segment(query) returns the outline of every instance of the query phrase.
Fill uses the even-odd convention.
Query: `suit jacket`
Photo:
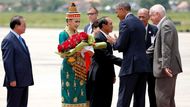
[[[118,50],[119,52],[123,52],[123,61],[121,67],[119,77],[124,76],[130,74],[137,73],[148,72],[149,71],[147,65],[148,67],[148,60],[146,56],[145,37],[145,28],[142,22],[136,17],[132,14],[129,14],[125,19],[120,22],[119,29],[119,36],[115,44],[114,45],[114,49]]]
[[[9,85],[11,81],[15,81],[17,82],[17,86],[15,87],[23,87],[27,86],[32,85],[34,84],[33,80],[32,69],[31,61],[29,52],[28,48],[25,43],[24,41],[24,43],[26,47],[26,50],[15,35],[11,32],[3,39],[1,46],[2,54],[2,55],[4,67],[5,73],[4,86],[9,86]]]
[[[153,55],[154,49],[153,51],[154,48],[151,49],[153,50],[148,49],[153,45],[154,41],[152,39],[154,38],[155,40],[157,30],[158,30],[156,26],[149,24],[147,26],[147,30],[146,28],[147,32],[146,30],[145,40],[146,50],[149,61],[149,66],[152,73],[153,71]]]
[[[86,32],[87,34],[88,28],[90,25],[90,23],[88,24],[84,27],[84,32]]]
[[[107,42],[107,39],[102,32],[99,32],[96,36],[95,38],[96,42],[105,42],[107,43],[107,47],[104,49],[95,49],[95,53],[92,59],[92,64],[89,72],[89,76],[91,80],[103,80],[108,81],[113,83],[113,79],[115,76],[114,64],[117,64],[115,65],[121,66],[122,60],[122,59],[117,57],[113,55],[113,52],[111,44]]]
[[[158,30],[156,26],[149,24],[148,23],[147,31],[145,32],[147,32],[145,36],[145,41],[146,49],[147,49],[152,45],[151,38],[151,37],[155,37],[156,35],[157,30]]]
[[[179,51],[178,42],[178,34],[174,24],[173,23],[173,22],[166,18],[160,23],[160,26],[158,27],[158,31],[156,35],[156,38],[154,52],[154,62],[153,66],[154,76],[157,77],[166,77],[166,75],[163,71],[162,73],[163,68],[167,68],[167,67],[171,69],[174,76],[175,75],[181,72],[182,72],[181,60]]]

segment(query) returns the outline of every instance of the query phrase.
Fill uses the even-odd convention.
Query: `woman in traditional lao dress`
[[[61,68],[61,83],[62,101],[62,107],[88,107],[87,101],[86,98],[86,81],[76,78],[75,72],[74,71],[71,65],[68,61],[68,59],[66,56],[63,60]],[[71,37],[71,35],[78,33],[77,30],[78,27],[80,23],[80,13],[78,13],[76,7],[74,3],[73,2],[69,8],[68,14],[67,12],[66,15],[66,21],[67,25],[64,30],[59,35],[59,44],[61,44],[65,41]]]

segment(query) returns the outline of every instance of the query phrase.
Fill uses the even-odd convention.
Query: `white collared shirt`
[[[148,28],[148,23],[145,27],[145,32],[146,30],[145,36],[145,40],[147,40]]]
[[[148,23],[145,27],[146,32],[148,29]]]
[[[18,40],[20,35],[18,35],[15,31],[11,29],[10,31],[17,37]]]
[[[92,34],[92,24],[94,24],[90,22],[90,24],[88,28],[87,29],[87,34]]]
[[[107,39],[109,36],[110,35],[108,35],[104,32],[101,30],[99,31],[102,32]]]

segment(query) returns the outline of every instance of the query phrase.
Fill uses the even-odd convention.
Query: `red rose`
[[[81,32],[79,35],[81,40],[87,40],[88,38],[88,34],[84,32]]]
[[[65,51],[71,48],[69,41],[65,41],[62,45],[63,48],[62,51]]]
[[[58,45],[57,49],[58,47],[58,52],[62,52],[63,47],[62,46],[61,44],[59,45]]]
[[[71,46],[71,48],[72,48],[76,47],[76,43],[75,38],[71,38],[70,40],[69,38],[69,42]]]

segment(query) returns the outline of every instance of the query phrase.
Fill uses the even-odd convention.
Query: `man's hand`
[[[114,37],[110,36],[107,37],[107,42],[111,43],[109,44],[114,44],[116,42],[117,38],[116,34],[114,34]]]
[[[171,69],[167,68],[165,68],[164,71],[165,72],[167,76],[172,77],[173,77],[173,75]]]
[[[12,87],[16,87],[16,81],[12,81],[11,83],[10,81],[10,86]]]

